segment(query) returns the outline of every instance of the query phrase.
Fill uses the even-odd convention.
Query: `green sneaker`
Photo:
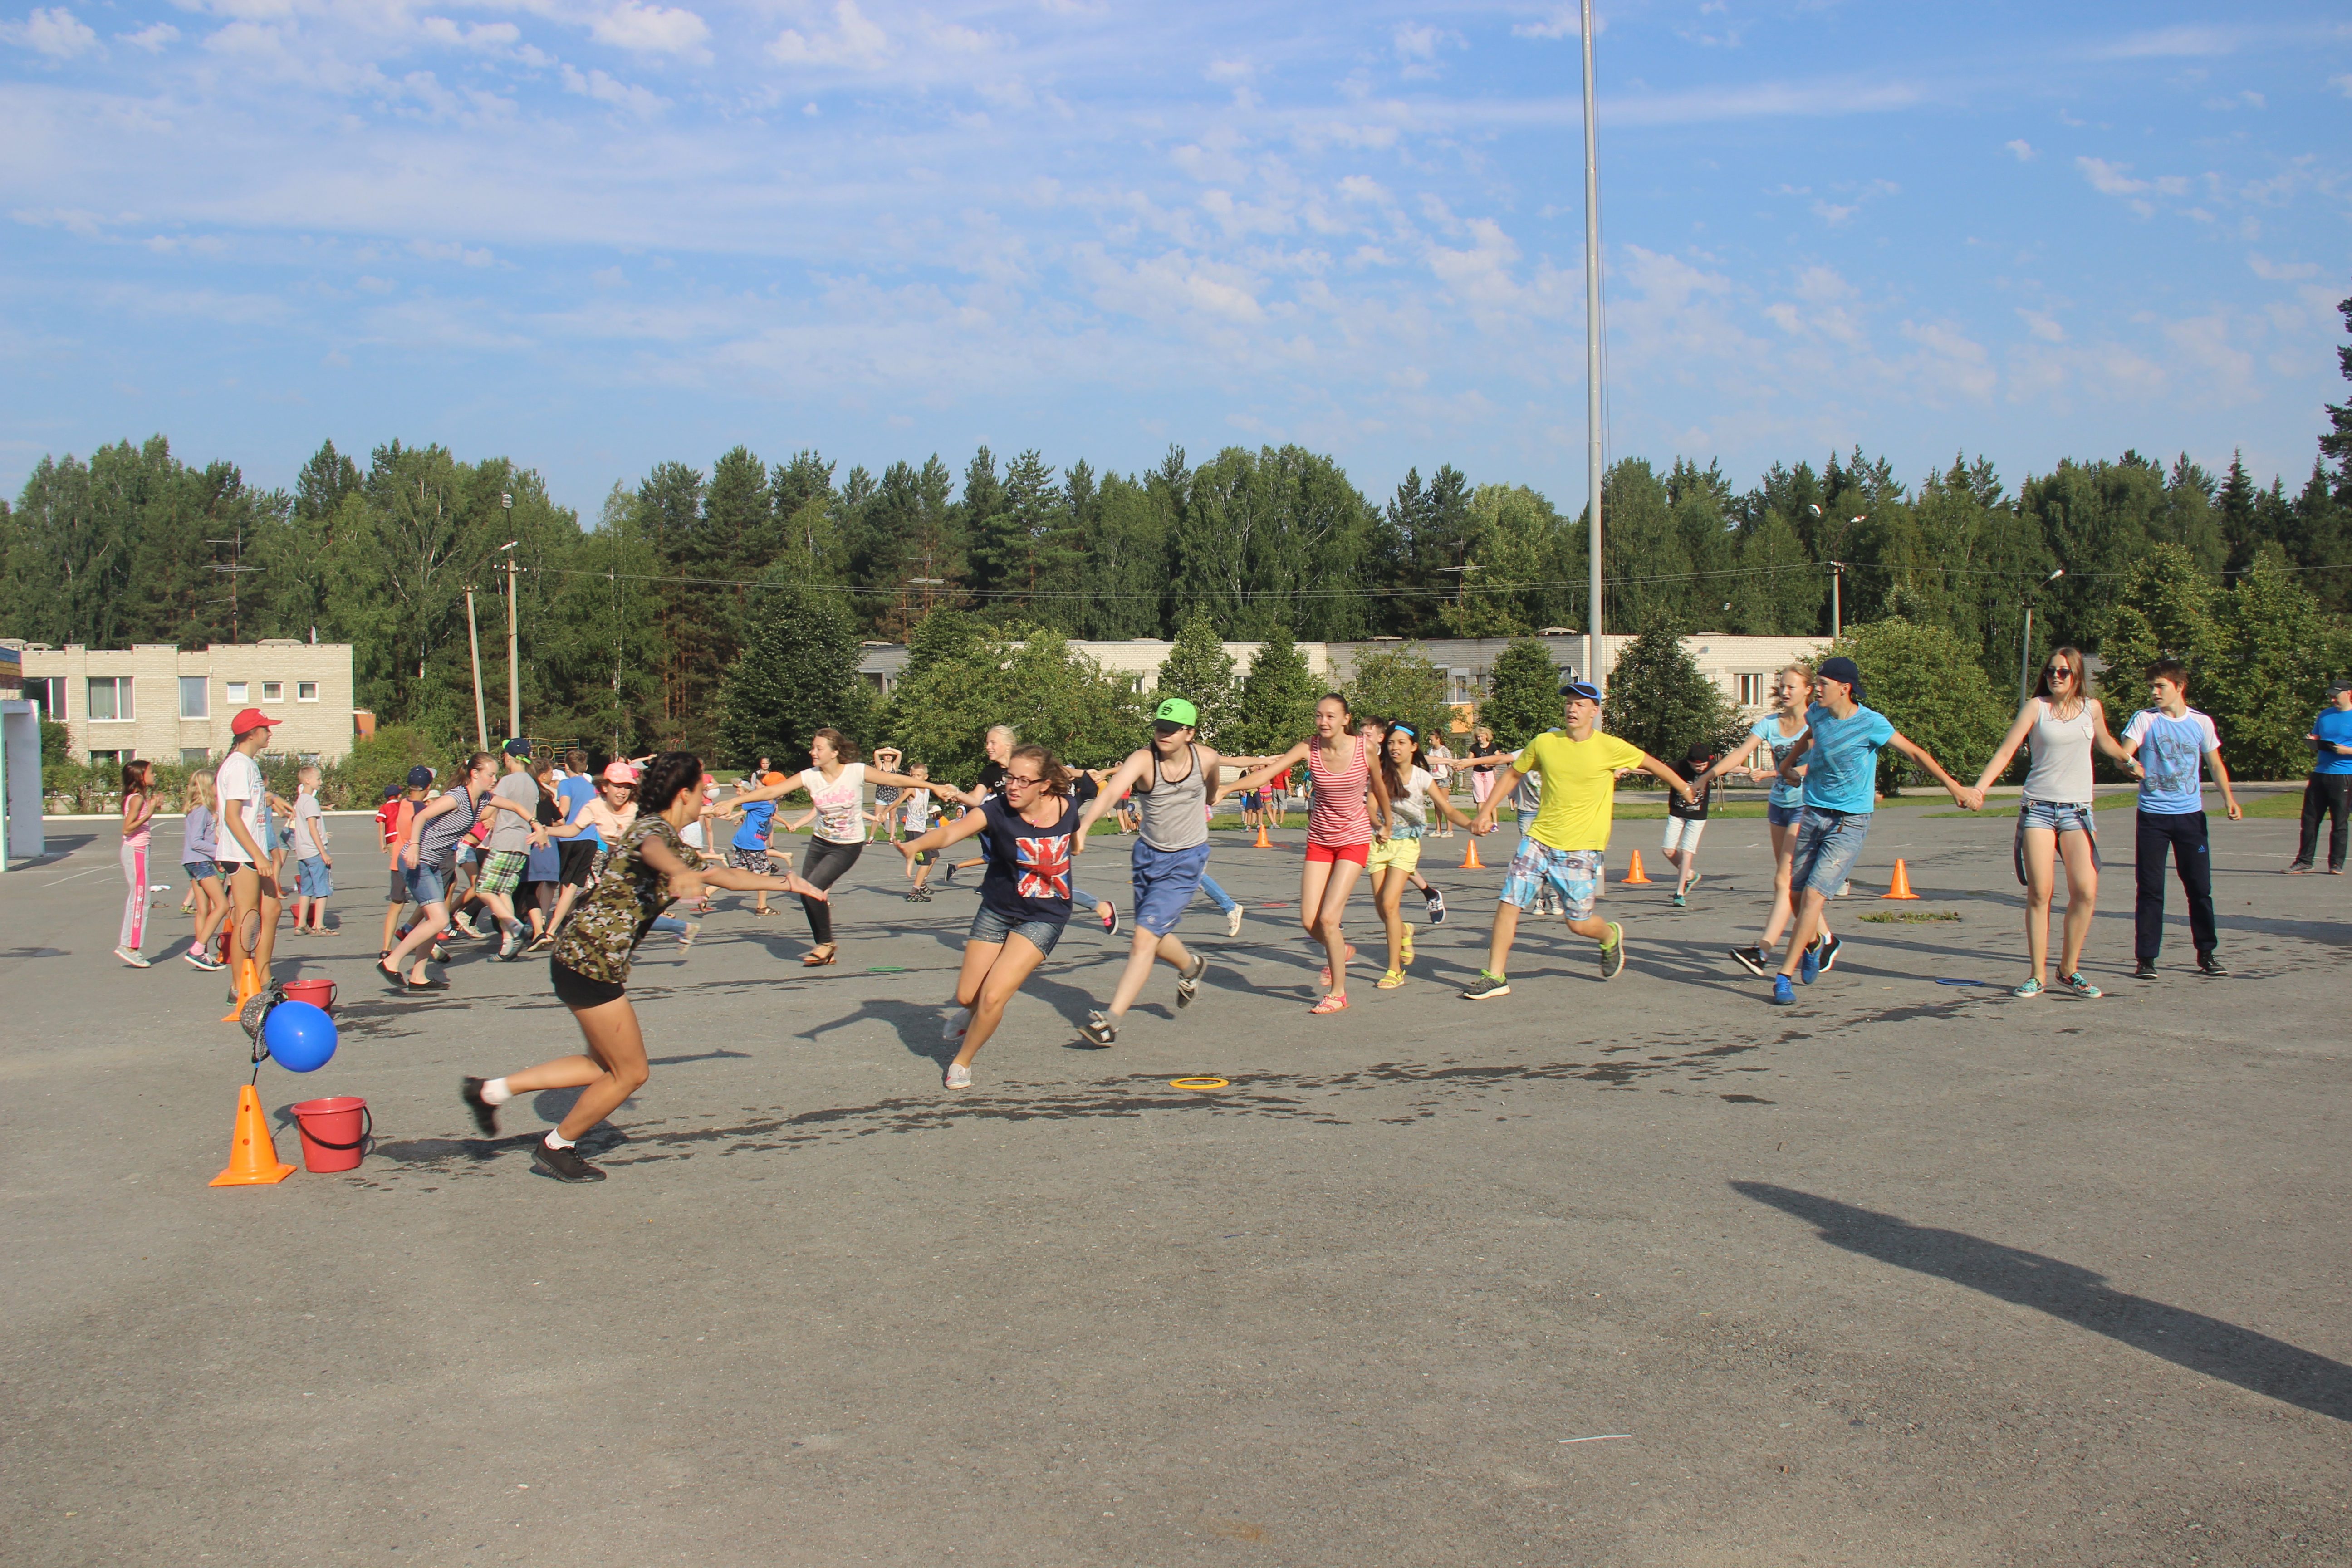
[[[1614,922],[1609,922],[1610,937],[1599,949],[1599,959],[1601,977],[1604,982],[1614,977],[1623,968],[1625,961],[1625,946],[1621,924]]]
[[[1487,1000],[1510,994],[1510,986],[1507,979],[1482,970],[1473,984],[1460,993],[1461,998],[1472,1000]]]

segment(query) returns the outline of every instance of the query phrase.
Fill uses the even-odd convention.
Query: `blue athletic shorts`
[[[1158,849],[1139,838],[1132,849],[1131,868],[1135,925],[1156,937],[1168,935],[1199,889],[1209,858],[1210,847],[1206,843],[1187,849],[1170,851]]]
[[[312,857],[298,859],[297,896],[305,899],[321,899],[331,896],[333,891],[331,869],[322,857]]]
[[[1790,887],[1797,894],[1809,889],[1821,892],[1826,899],[1837,896],[1862,848],[1871,825],[1872,813],[1839,813],[1807,807],[1800,823],[1792,852]]]
[[[1524,910],[1533,907],[1542,886],[1548,882],[1559,891],[1568,920],[1581,921],[1593,917],[1605,860],[1604,850],[1557,850],[1528,836],[1522,837],[1508,868],[1499,900]]]

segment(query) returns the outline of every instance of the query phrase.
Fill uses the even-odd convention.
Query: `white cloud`
[[[470,24],[464,26],[446,17],[428,16],[422,19],[418,28],[428,39],[449,46],[492,52],[513,48],[521,40],[519,27],[509,23]]]
[[[119,40],[151,53],[158,53],[168,45],[178,40],[182,36],[178,29],[167,24],[158,22],[134,33],[115,35]]]
[[[1430,26],[1400,22],[1393,30],[1392,40],[1394,51],[1402,60],[1434,60],[1442,36],[1438,30]]]
[[[1534,39],[1555,40],[1581,36],[1580,11],[1576,5],[1561,5],[1549,19],[1539,22],[1515,24],[1510,30],[1514,37]],[[1605,17],[1596,19],[1595,37],[1607,31],[1607,23]]]
[[[589,32],[595,40],[635,53],[680,55],[708,61],[709,54],[702,47],[711,35],[701,16],[687,9],[642,3],[638,0],[623,0],[620,5],[593,18]]]
[[[2319,268],[2315,264],[2306,263],[2282,264],[2273,262],[2257,252],[2248,256],[2248,265],[2256,276],[2267,281],[2291,281],[2313,278],[2318,275]]]
[[[2336,89],[2346,98],[2352,99],[2352,73],[2345,73],[2328,79],[2328,85]]]
[[[786,28],[768,46],[771,56],[782,63],[864,68],[877,67],[890,57],[890,40],[883,29],[865,16],[855,0],[836,0],[832,12],[835,26],[831,32],[813,28],[807,35],[795,28]]]
[[[593,68],[584,75],[567,63],[561,68],[564,90],[622,108],[642,118],[652,118],[667,107],[666,100],[644,88],[617,80],[601,69]]]
[[[2129,177],[2130,164],[2115,163],[2095,157],[2078,156],[2074,162],[2094,188],[2105,195],[2123,195],[2146,192],[2151,188],[2148,182]]]
[[[1212,61],[1203,73],[1207,79],[1223,84],[1246,83],[1255,74],[1255,68],[1253,63],[1245,58],[1222,58]]]
[[[412,254],[427,260],[457,262],[470,268],[487,268],[496,265],[496,257],[488,247],[469,249],[457,241],[435,241],[419,238],[409,241],[407,247]]]
[[[35,7],[24,23],[0,23],[0,39],[61,61],[100,47],[96,33],[62,6],[52,9]]]
[[[2025,322],[2031,334],[2039,341],[2054,343],[2066,342],[2066,334],[2063,326],[2047,313],[2021,307],[2015,311]]]
[[[2018,139],[2003,143],[2003,149],[2010,153],[2021,163],[2033,161],[2038,155],[2036,150],[2025,140]]]
[[[2241,38],[2236,31],[2211,26],[2177,26],[2132,36],[2099,52],[2110,58],[2208,57],[2232,53]]]

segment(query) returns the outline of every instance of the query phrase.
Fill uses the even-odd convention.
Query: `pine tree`
[[[1549,647],[1539,638],[1526,636],[1510,642],[1497,658],[1490,672],[1488,696],[1478,705],[1477,722],[1490,727],[1498,743],[1514,748],[1522,747],[1540,733],[1560,724],[1563,703],[1559,694],[1563,674],[1553,662]]]
[[[1704,675],[1685,646],[1677,626],[1661,618],[1652,622],[1619,657],[1607,689],[1601,728],[1671,765],[1678,765],[1691,746],[1725,744],[1739,729],[1737,717],[1721,691]]]
[[[1242,685],[1239,704],[1239,721],[1233,743],[1245,754],[1270,754],[1286,750],[1311,732],[1315,705],[1320,695],[1304,658],[1298,653],[1287,628],[1276,626],[1255,654]]]
[[[2011,711],[1966,646],[1946,627],[1916,625],[1897,616],[1846,628],[1831,651],[1854,658],[1862,672],[1864,702],[1884,714],[1900,733],[1927,751],[1957,776],[1964,776],[1997,746]],[[1881,793],[1892,796],[1915,764],[1890,747],[1880,752],[1878,783]]]
[[[1390,647],[1355,658],[1345,692],[1358,718],[1378,718],[1409,725],[1426,747],[1446,731],[1452,713],[1446,699],[1446,677],[1414,643]]]
[[[2330,432],[2319,437],[2319,449],[2324,458],[2333,458],[2336,465],[2335,476],[2335,500],[2339,507],[2352,510],[2352,404],[2343,405],[2325,405],[2331,422]],[[2346,381],[2352,381],[2352,345],[2339,345],[2336,351],[2341,373]],[[2346,298],[2337,307],[2348,332],[2352,332],[2352,297]]]
[[[1234,679],[1235,660],[1225,652],[1214,622],[1205,610],[1196,609],[1179,630],[1170,652],[1158,670],[1156,697],[1181,697],[1192,701],[1201,713],[1201,741],[1213,747],[1222,745],[1228,732],[1235,730],[1240,721]]]
[[[852,733],[867,709],[856,689],[859,641],[855,620],[840,595],[810,590],[795,582],[779,581],[757,594],[753,629],[744,650],[728,669],[722,689],[719,742],[723,757],[737,765],[748,765],[764,754],[787,766],[803,765],[814,731],[832,724]]]

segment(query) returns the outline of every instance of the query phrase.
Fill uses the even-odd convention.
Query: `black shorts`
[[[591,872],[599,847],[596,840],[583,836],[562,840],[559,845],[559,884],[584,888],[591,881]]]
[[[564,1005],[575,1010],[601,1006],[625,996],[625,986],[584,976],[568,967],[560,959],[551,958],[551,976],[556,995]]]
[[[390,872],[387,892],[387,901],[394,905],[405,905],[410,900],[410,893],[404,871],[394,866]]]

